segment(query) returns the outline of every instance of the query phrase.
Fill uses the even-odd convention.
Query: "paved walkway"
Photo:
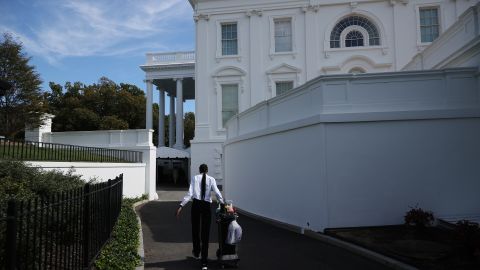
[[[327,270],[334,269],[367,269],[371,270],[388,269],[384,266],[342,249],[302,235],[282,229],[260,221],[241,215],[238,221],[242,227],[245,234],[239,247],[239,269],[247,269],[251,270],[260,269],[323,269]],[[173,215],[179,204],[179,201],[153,201],[137,208],[142,221],[145,255],[145,269],[179,270],[200,269],[199,262],[192,258],[191,253],[190,203],[183,209],[181,219],[177,220]],[[215,252],[218,248],[216,223],[212,220],[209,254],[210,262],[209,269],[221,269],[215,260]]]

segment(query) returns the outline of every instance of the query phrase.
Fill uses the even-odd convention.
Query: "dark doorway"
[[[168,159],[157,158],[157,177],[156,181],[157,185],[157,189],[160,187],[189,187],[189,182],[188,178],[189,176],[189,159],[185,158],[179,159],[172,158]]]

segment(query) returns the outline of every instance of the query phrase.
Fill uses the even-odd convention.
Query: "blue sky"
[[[49,90],[48,83],[52,81],[62,85],[67,81],[73,82],[78,81],[87,84],[96,83],[100,77],[105,76],[118,83],[122,82],[136,85],[145,90],[144,78],[145,74],[138,66],[145,63],[145,53],[194,50],[195,28],[192,9],[187,0],[0,0],[0,33],[9,32],[19,41],[23,43],[25,52],[33,58],[30,63],[35,66],[43,81],[43,90]],[[194,101],[188,101],[185,106],[185,111],[194,111]],[[158,94],[155,90],[154,100],[158,101]],[[168,101],[165,108],[168,114]]]

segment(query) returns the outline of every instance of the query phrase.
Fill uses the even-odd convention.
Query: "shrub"
[[[49,196],[55,193],[70,190],[76,188],[81,187],[86,183],[78,176],[73,174],[73,170],[66,173],[58,171],[45,171],[40,168],[27,166],[24,162],[8,160],[0,160],[0,211],[5,208],[7,202],[11,199],[24,200],[31,199],[38,196],[40,197]]]
[[[45,171],[36,167],[28,167],[25,163],[18,161],[0,160],[0,218],[4,218],[6,215],[7,202],[11,199],[22,201],[29,200],[38,197],[50,196],[58,192],[61,192],[81,187],[85,184],[79,176],[73,175],[72,171],[64,173],[57,171]],[[59,208],[52,210],[49,214],[45,213],[42,217],[32,216],[19,222],[18,233],[25,233],[26,227],[21,225],[28,220],[33,220],[33,218],[41,218],[53,221],[58,219],[58,214]],[[5,239],[6,222],[0,222],[0,265],[4,265]],[[45,233],[39,237],[46,240],[48,229],[44,228],[43,232],[38,231],[38,233]],[[63,220],[64,224],[69,220]],[[58,228],[64,227],[60,224]],[[55,219],[55,213],[57,213],[57,217]],[[32,244],[29,248],[33,248]],[[26,260],[33,258],[29,257]]]
[[[113,230],[111,240],[105,245],[95,263],[95,267],[100,270],[107,269],[113,269],[126,270],[133,269],[140,264],[140,258],[137,252],[139,244],[139,225],[137,221],[136,213],[133,209],[133,204],[145,198],[145,195],[142,198],[130,199],[127,198],[123,199],[119,218]]]
[[[415,207],[411,207],[411,208],[406,214],[404,218],[406,226],[407,225],[414,226],[418,228],[423,228],[429,226],[431,226],[434,220],[433,212],[424,210],[422,208],[418,208],[418,206]]]

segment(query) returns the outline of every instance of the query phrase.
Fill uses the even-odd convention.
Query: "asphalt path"
[[[367,269],[371,270],[382,269],[389,269],[384,266],[353,253],[294,232],[279,228],[255,219],[241,215],[238,220],[244,232],[242,242],[238,245],[239,269],[323,269],[327,270],[334,269]],[[191,240],[190,211],[191,202],[182,211],[181,218],[177,220],[174,214],[180,202],[171,202],[153,201],[136,208],[142,220],[142,225],[145,255],[145,269],[180,270],[200,269],[200,262],[194,259],[191,254],[192,247]],[[210,237],[209,260],[209,269],[222,269],[216,260],[215,253],[218,247],[217,227],[212,214],[212,223]]]

